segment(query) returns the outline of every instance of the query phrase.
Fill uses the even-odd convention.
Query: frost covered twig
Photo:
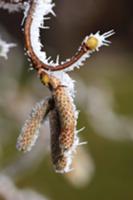
[[[0,199],[9,200],[26,200],[24,199],[33,200],[46,200],[48,199],[44,197],[40,194],[30,189],[24,189],[22,190],[18,189],[14,183],[11,178],[3,174],[0,174]]]
[[[22,0],[22,4],[24,11],[24,15],[25,23],[24,28],[26,51],[29,57],[34,68],[37,72],[43,85],[47,86],[51,93],[50,104],[43,102],[36,105],[34,111],[31,112],[30,116],[26,122],[18,139],[17,146],[19,150],[28,151],[30,150],[38,136],[38,130],[43,120],[48,115],[50,120],[51,137],[51,141],[52,161],[56,171],[60,173],[69,172],[71,169],[73,154],[76,150],[76,147],[80,144],[78,136],[78,131],[76,129],[78,116],[78,112],[74,103],[74,97],[75,93],[74,88],[74,82],[66,73],[66,71],[72,71],[75,67],[79,67],[83,65],[83,63],[93,52],[98,51],[101,46],[107,46],[111,43],[106,39],[115,33],[113,30],[110,31],[101,35],[99,31],[95,34],[91,34],[84,39],[76,53],[72,58],[68,59],[64,62],[59,62],[58,56],[56,62],[47,57],[46,51],[41,51],[42,45],[40,41],[40,28],[47,28],[44,21],[48,19],[47,15],[51,14],[55,16],[53,9],[55,5],[52,0],[30,0],[25,3]],[[18,0],[9,0],[10,4],[15,4]],[[21,0],[17,2],[21,4]]]
[[[99,31],[95,34],[91,34],[84,39],[81,45],[76,53],[71,59],[67,59],[65,62],[61,62],[59,65],[58,56],[55,64],[53,60],[49,61],[49,59],[44,51],[42,53],[41,49],[42,45],[40,42],[40,36],[39,29],[43,27],[44,28],[48,28],[46,27],[45,26],[45,19],[47,19],[47,14],[51,14],[55,15],[53,9],[54,5],[51,0],[44,0],[46,1],[40,0],[38,1],[32,0],[29,9],[28,14],[25,25],[25,34],[27,53],[30,58],[31,58],[33,66],[37,69],[43,69],[53,71],[63,70],[66,69],[67,71],[71,70],[75,67],[80,67],[87,58],[91,56],[89,55],[96,50],[98,50],[101,46],[105,45],[107,46],[110,42],[106,39],[115,33],[114,32],[113,30],[112,30],[102,35],[101,36]]]

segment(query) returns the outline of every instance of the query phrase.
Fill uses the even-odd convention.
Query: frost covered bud
[[[86,44],[87,47],[91,50],[95,50],[98,45],[98,39],[96,37],[90,36],[87,40],[85,44]]]

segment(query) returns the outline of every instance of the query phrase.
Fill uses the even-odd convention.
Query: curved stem
[[[31,37],[31,27],[33,20],[33,16],[36,8],[36,4],[35,0],[31,0],[31,3],[29,11],[25,24],[24,33],[25,33],[25,37],[26,47],[28,55],[30,58],[32,62],[34,67],[36,70],[41,69],[43,69],[51,71],[56,71],[65,69],[71,66],[77,62],[78,62],[79,59],[89,50],[85,43],[83,42],[80,47],[76,54],[68,61],[62,64],[58,64],[55,66],[49,65],[51,64],[47,64],[43,62],[42,62],[36,54],[32,46]]]

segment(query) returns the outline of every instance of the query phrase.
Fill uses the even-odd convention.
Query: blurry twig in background
[[[9,200],[27,200],[25,199],[30,200],[48,200],[41,195],[34,191],[29,189],[21,190],[17,188],[13,182],[9,177],[4,175],[5,174],[0,174],[0,199]]]
[[[78,147],[77,152],[74,158],[72,167],[73,167],[74,170],[71,172],[67,174],[65,174],[66,179],[75,187],[80,188],[84,187],[92,181],[95,171],[95,166],[93,160],[93,159],[89,153],[89,151],[88,153],[83,145],[82,147]]]
[[[13,43],[8,43],[2,40],[0,35],[0,57],[5,57],[3,58],[7,59],[7,55],[10,50],[10,48],[17,46]]]
[[[87,86],[82,82],[80,78],[78,78],[78,87],[80,88],[81,92],[78,99],[80,105],[86,105],[85,110],[88,116],[88,122],[93,128],[96,132],[96,133],[101,135],[110,139],[118,140],[122,140],[127,139],[132,140],[133,138],[133,119],[116,113],[114,110],[114,106],[115,102],[113,92],[113,90],[106,82],[101,84],[100,85],[94,82],[90,84],[92,85]]]
[[[29,173],[28,172],[32,167],[32,170],[35,170],[40,164],[44,159],[44,158],[47,154],[49,151],[49,142],[50,144],[49,137],[49,128],[48,123],[46,124],[45,122],[45,129],[43,126],[41,129],[41,133],[39,137],[36,145],[33,149],[33,152],[30,152],[26,154],[18,156],[12,160],[15,160],[11,162],[2,170],[2,173],[6,174],[16,180],[19,180],[23,178],[23,174]]]

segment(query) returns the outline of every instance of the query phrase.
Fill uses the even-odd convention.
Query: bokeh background
[[[17,43],[17,47],[13,48],[8,55],[8,61],[0,57],[0,161],[0,200],[16,200],[23,199],[42,200],[46,199],[57,200],[79,200],[83,199],[100,200],[132,200],[133,198],[133,94],[133,19],[132,8],[133,4],[131,0],[108,1],[104,0],[55,0],[56,5],[55,10],[57,17],[45,22],[51,27],[49,30],[41,31],[41,40],[44,45],[48,55],[55,59],[59,53],[61,61],[73,55],[84,37],[90,33],[94,33],[99,30],[103,33],[112,29],[117,33],[110,38],[112,44],[108,47],[101,48],[99,52],[94,53],[88,61],[79,69],[75,69],[74,72],[69,73],[72,78],[76,80],[76,88],[77,92],[75,101],[80,112],[78,124],[78,128],[86,127],[80,135],[82,141],[88,141],[88,144],[79,148],[74,160],[74,164],[75,170],[69,174],[63,175],[56,174],[53,170],[50,158],[49,141],[49,126],[47,121],[42,128],[41,133],[36,145],[30,153],[24,155],[16,150],[16,139],[27,116],[35,103],[49,94],[48,90],[42,86],[34,71],[30,71],[26,56],[24,56],[24,37],[21,24],[23,13],[16,13],[10,14],[6,11],[0,10],[0,35],[5,41]]]

